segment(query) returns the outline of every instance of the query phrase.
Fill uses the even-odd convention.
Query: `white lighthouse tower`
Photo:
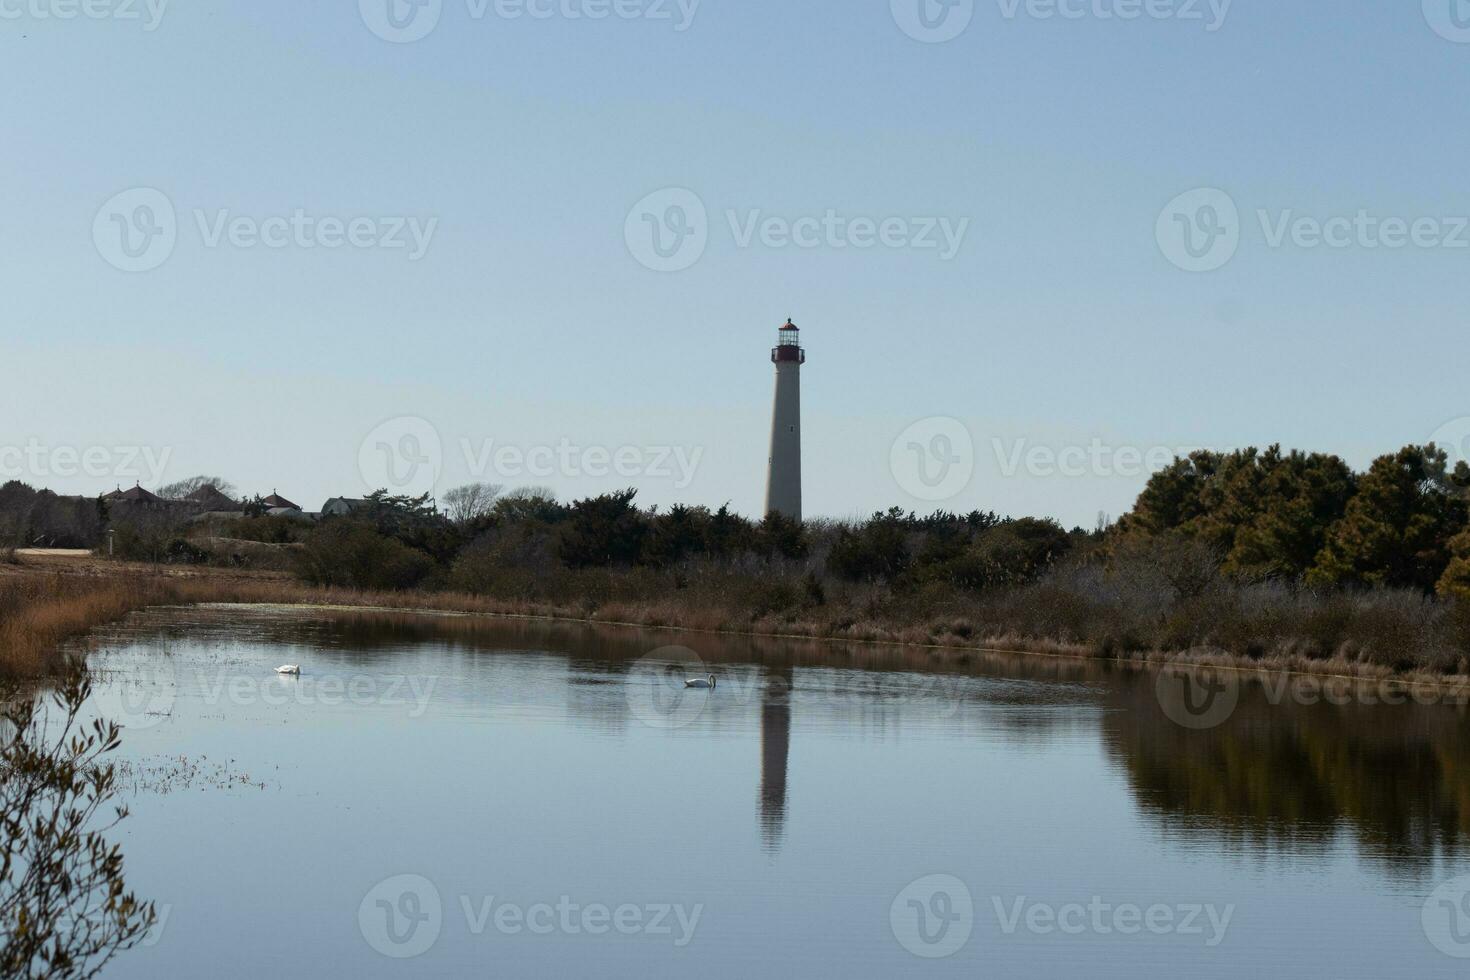
[[[776,512],[793,520],[801,521],[802,510],[800,370],[805,361],[805,352],[800,345],[799,330],[790,319],[780,328],[778,343],[770,355],[776,368],[776,377],[766,503],[766,513]]]

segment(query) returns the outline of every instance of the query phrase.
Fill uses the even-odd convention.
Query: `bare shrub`
[[[103,758],[120,744],[119,725],[99,720],[87,726],[78,717],[91,692],[86,676],[79,670],[68,675],[50,699],[30,697],[14,689],[0,690],[6,708],[0,714],[0,825],[6,830],[0,841],[0,976],[20,978],[86,978],[97,976],[116,954],[140,942],[154,921],[154,908],[126,889],[121,851],[104,837],[127,815],[126,807],[113,804],[116,794],[114,769]]]

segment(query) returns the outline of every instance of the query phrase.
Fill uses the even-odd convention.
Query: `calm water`
[[[1461,707],[1272,704],[1268,690],[1247,687],[1222,723],[1200,730],[1180,726],[1154,675],[1070,662],[983,656],[948,665],[929,654],[453,618],[218,608],[150,611],[107,634],[98,709],[129,721],[121,756],[133,813],[120,833],[131,884],[167,915],[146,946],[119,957],[107,976],[832,976],[1163,976],[1460,977],[1470,965],[1470,916],[1455,876],[1470,873],[1470,741]],[[683,692],[682,677],[702,669],[668,643],[687,643],[720,679],[714,692]],[[272,673],[283,662],[302,665],[298,679]]]

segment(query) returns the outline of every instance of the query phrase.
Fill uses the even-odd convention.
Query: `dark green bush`
[[[296,556],[298,575],[313,584],[371,589],[399,590],[411,588],[423,582],[434,569],[435,563],[429,555],[384,535],[366,525],[348,521],[329,521],[307,534]]]

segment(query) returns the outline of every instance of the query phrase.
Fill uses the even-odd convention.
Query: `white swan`
[[[289,675],[298,675],[302,672],[298,665],[284,665],[277,668],[275,673]]]
[[[710,674],[707,679],[689,679],[685,681],[686,688],[703,689],[713,689],[716,685],[716,680],[715,675]]]

